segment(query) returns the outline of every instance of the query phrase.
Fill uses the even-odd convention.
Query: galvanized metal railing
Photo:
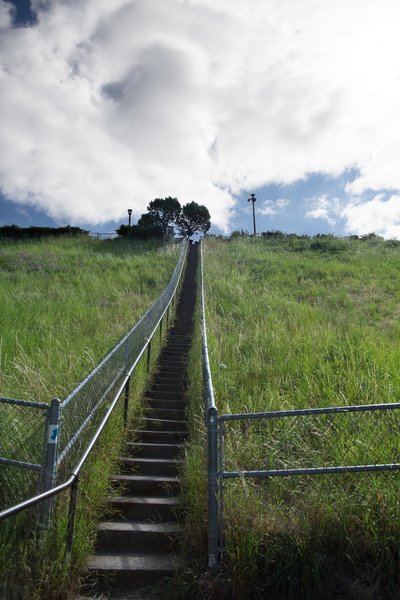
[[[45,509],[44,524],[48,524],[51,516],[52,499],[66,489],[71,489],[66,550],[66,560],[70,555],[72,545],[79,476],[82,468],[109,420],[120,398],[124,397],[124,423],[126,423],[128,409],[130,377],[147,350],[147,369],[150,363],[151,343],[158,330],[161,336],[164,318],[169,322],[169,312],[175,301],[181,284],[183,270],[186,262],[188,243],[184,240],[174,273],[167,287],[158,299],[138,322],[89,375],[63,402],[54,399],[49,409],[48,405],[6,399],[12,404],[34,405],[34,408],[39,408],[47,413],[46,444],[47,448],[45,466],[38,464],[24,466],[42,471],[45,482],[45,491],[1,511],[0,521],[38,504],[44,503]],[[82,418],[79,426],[59,449],[60,434],[60,425],[65,426],[65,409],[72,405],[73,400],[80,397],[82,390],[86,390],[87,396],[92,395],[89,412],[79,414]],[[54,486],[58,466],[67,456],[78,439],[84,440],[84,446],[79,449],[79,456],[64,482]],[[82,435],[100,405],[104,405],[106,399],[109,403],[108,408],[90,433],[89,439]],[[111,376],[111,380],[101,376],[101,383],[92,388],[98,374],[106,366],[106,375]],[[114,360],[116,356],[123,356],[123,369]],[[139,343],[129,344],[134,339],[139,339]]]
[[[203,268],[203,245],[201,241],[200,245],[201,295],[201,308],[202,342],[203,377],[205,416],[207,430],[208,448],[208,565],[211,570],[215,569],[218,565],[221,542],[220,537],[220,532],[218,500],[218,412],[215,402],[208,351],[206,320],[205,315],[204,275]]]
[[[204,407],[208,438],[208,561],[210,569],[215,569],[218,565],[224,550],[224,481],[250,478],[255,479],[371,473],[400,471],[400,437],[391,435],[400,429],[400,403],[342,406],[220,415],[215,402],[208,351],[205,306],[203,259],[203,249],[201,249],[201,295]],[[252,469],[242,463],[238,469],[241,451],[251,435],[257,446],[265,449],[255,461]],[[342,444],[340,459],[323,443],[330,435]],[[274,449],[275,440],[284,440],[284,445]],[[224,450],[228,438],[230,445],[229,457]],[[246,454],[244,461],[252,461]]]

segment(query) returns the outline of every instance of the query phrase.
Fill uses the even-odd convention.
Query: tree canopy
[[[183,206],[182,210],[177,223],[181,234],[188,237],[196,233],[201,233],[205,234],[211,227],[210,214],[208,210],[204,205],[200,205],[195,202],[191,202]]]
[[[170,197],[162,198],[157,198],[149,203],[147,208],[148,212],[147,214],[152,217],[154,225],[161,228],[164,234],[168,233],[168,228],[174,225],[179,217],[181,212],[181,206],[177,198]]]

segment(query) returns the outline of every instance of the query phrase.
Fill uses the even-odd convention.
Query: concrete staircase
[[[113,591],[118,594],[153,583],[177,570],[182,562],[179,553],[180,527],[178,521],[180,485],[179,478],[179,468],[182,462],[181,456],[184,442],[188,434],[185,416],[185,392],[187,359],[192,337],[196,289],[197,245],[191,245],[182,291],[178,302],[175,323],[168,331],[166,343],[159,357],[157,374],[144,400],[147,407],[141,428],[130,432],[124,455],[120,460],[121,472],[112,477],[113,483],[123,490],[122,495],[113,498],[110,503],[110,519],[99,524],[95,553],[88,560],[89,582],[85,587],[92,586],[96,593]]]

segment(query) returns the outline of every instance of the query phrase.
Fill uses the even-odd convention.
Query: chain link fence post
[[[54,398],[49,407],[47,415],[47,422],[45,431],[46,439],[46,450],[43,477],[43,491],[50,490],[55,485],[57,470],[57,465],[58,447],[60,423],[60,399]],[[52,498],[43,503],[41,522],[44,527],[48,528],[50,521],[54,503]]]

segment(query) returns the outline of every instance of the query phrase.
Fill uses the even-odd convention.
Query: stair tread
[[[151,496],[121,496],[115,497],[109,500],[114,504],[136,504],[151,505],[153,504],[171,506],[177,506],[180,504],[180,500],[178,496],[169,496],[171,495],[163,497]]]
[[[97,529],[99,531],[110,531],[129,532],[133,533],[137,532],[150,533],[168,533],[166,534],[178,533],[182,531],[182,527],[176,523],[168,522],[162,522],[158,523],[152,522],[118,521],[106,521],[98,524]]]
[[[180,480],[180,478],[176,476],[160,475],[150,475],[136,474],[132,475],[128,474],[119,475],[121,474],[116,474],[111,476],[113,480],[122,481],[126,480],[129,481],[142,481],[144,482],[149,481],[163,482],[174,483],[178,483]]]
[[[179,449],[183,449],[184,445],[182,444],[174,444],[162,443],[140,442],[129,442],[128,445],[135,448],[139,449],[142,447],[147,449],[148,448],[156,448],[161,450],[166,449],[164,450],[177,448]]]
[[[183,463],[183,459],[169,458],[162,458],[148,457],[150,458],[142,457],[120,457],[119,460],[128,463],[136,464],[134,463],[143,464],[147,463],[152,464],[157,464],[159,463],[167,465],[178,465]]]
[[[158,429],[143,429],[145,428],[137,430],[132,430],[133,433],[143,434],[150,433],[164,433],[162,434],[169,433],[173,434],[180,433],[188,433],[188,429],[176,430],[170,430],[162,429],[164,430]],[[186,421],[185,424],[186,426]]]
[[[133,554],[110,553],[106,554],[101,554],[91,555],[88,560],[87,565],[88,569],[95,570],[125,570],[130,571],[135,570],[158,571],[164,571],[169,572],[176,569],[181,562],[177,556],[165,553]]]
[[[166,423],[181,423],[186,425],[186,421],[182,419],[166,419],[154,417],[144,417],[143,416],[142,421],[146,421],[150,424],[157,422]]]

